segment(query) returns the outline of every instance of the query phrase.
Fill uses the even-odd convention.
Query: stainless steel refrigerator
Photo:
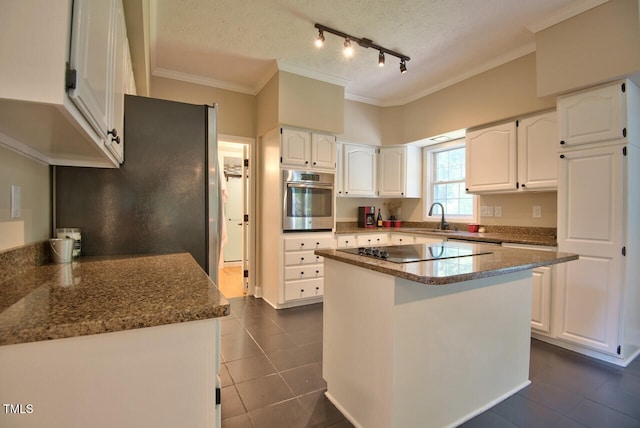
[[[77,227],[81,229],[81,251],[84,256],[145,254],[189,252],[216,283],[220,249],[221,211],[219,169],[217,154],[216,106],[195,105],[135,96],[125,96],[124,117],[125,161],[119,169],[109,169],[74,167],[53,167],[54,205],[54,228]]]

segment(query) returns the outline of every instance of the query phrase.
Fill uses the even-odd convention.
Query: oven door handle
[[[287,184],[287,188],[316,188],[329,189],[333,189],[333,184],[313,183],[315,184],[298,183],[294,183],[288,182]]]

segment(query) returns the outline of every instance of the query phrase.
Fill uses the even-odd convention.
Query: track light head
[[[351,42],[349,38],[346,38],[344,44],[344,48],[343,52],[346,57],[350,57],[353,56],[353,48],[351,44]]]
[[[400,71],[402,74],[406,73],[407,69],[406,67],[406,63],[404,59],[402,59],[400,63]]]
[[[379,51],[378,62],[379,67],[383,67],[385,64],[385,57],[383,52],[381,51]]]
[[[322,29],[319,29],[319,33],[315,41],[315,45],[318,47],[322,47],[324,45],[325,39],[324,34]]]

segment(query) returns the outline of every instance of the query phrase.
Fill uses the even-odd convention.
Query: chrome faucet
[[[433,209],[435,205],[439,205],[441,209],[441,213],[442,213],[440,229],[444,230],[448,229],[449,225],[445,220],[445,215],[444,208],[442,204],[438,202],[436,202],[432,204],[428,213],[429,216],[432,216],[433,212]]]

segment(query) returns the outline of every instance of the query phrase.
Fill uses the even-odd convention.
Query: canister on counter
[[[73,258],[78,258],[81,254],[81,228],[56,228],[56,238],[69,238],[74,239],[73,254]]]

